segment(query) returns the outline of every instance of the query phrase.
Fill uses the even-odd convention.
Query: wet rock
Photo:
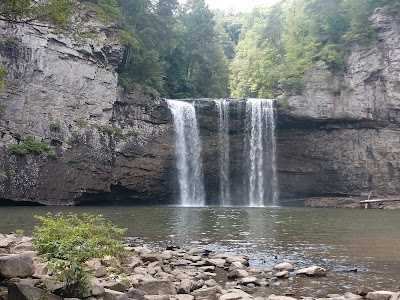
[[[33,275],[35,271],[34,265],[33,264],[33,260],[31,255],[27,253],[20,254],[14,254],[0,257],[0,276],[8,279],[16,277],[25,278]]]
[[[389,300],[394,293],[395,292],[387,291],[373,291],[375,292],[370,292],[366,295],[366,299],[369,300]]]
[[[166,281],[153,281],[151,282],[146,282],[140,283],[135,285],[135,288],[140,290],[144,292],[149,295],[177,295],[175,287],[172,282]]]
[[[374,292],[375,290],[370,287],[364,286],[365,285],[358,287],[356,291],[356,294],[364,297],[365,296],[370,292]]]
[[[292,272],[294,270],[294,266],[291,263],[287,262],[283,262],[278,264],[277,264],[273,266],[273,269],[277,271],[285,271]]]
[[[49,293],[44,290],[28,285],[20,283],[10,283],[8,286],[8,299],[11,300],[28,300],[32,299],[51,300],[62,300],[62,298],[56,295],[52,294]]]
[[[317,266],[311,266],[311,267],[300,269],[296,271],[295,270],[295,274],[300,275],[310,276],[313,277],[326,276],[327,273],[325,269],[321,267]]]

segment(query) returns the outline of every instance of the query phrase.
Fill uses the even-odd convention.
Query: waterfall
[[[219,156],[220,198],[220,205],[227,206],[231,205],[230,188],[230,184],[229,171],[230,167],[229,152],[230,147],[229,142],[229,101],[225,99],[217,99],[219,100],[214,100],[219,114],[219,125],[218,136],[219,152]]]
[[[247,131],[246,146],[247,166],[246,185],[245,189],[248,195],[248,205],[255,207],[269,205],[276,205],[278,197],[276,165],[276,152],[275,125],[276,111],[273,105],[273,100],[265,99],[248,99],[246,103],[246,133]]]
[[[187,102],[170,100],[166,100],[173,117],[173,124],[175,132],[176,163],[179,188],[179,203],[183,206],[205,206],[205,195],[203,179],[201,153],[201,149],[198,126],[197,122],[195,109],[193,105]]]

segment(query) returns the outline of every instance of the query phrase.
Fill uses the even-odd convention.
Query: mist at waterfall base
[[[245,100],[215,99],[213,101],[218,117],[218,155],[214,158],[219,170],[219,192],[218,205],[225,206],[247,206],[254,207],[273,206],[277,205],[279,195],[277,186],[276,161],[276,149],[275,130],[276,116],[275,101],[270,99],[249,99]],[[178,204],[182,206],[190,206],[197,207],[206,205],[202,157],[201,152],[201,139],[194,102],[189,100],[166,100],[172,115],[175,137],[176,168],[178,188]],[[236,113],[244,118],[244,136],[243,141],[245,149],[242,159],[243,165],[240,171],[242,178],[241,186],[234,189],[239,193],[232,195],[232,183],[230,176],[230,113],[231,106],[235,108]],[[207,99],[203,101],[211,102]]]

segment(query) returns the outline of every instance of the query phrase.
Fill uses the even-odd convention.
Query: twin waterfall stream
[[[219,194],[218,205],[227,206],[237,205],[254,207],[271,206],[276,206],[278,201],[278,193],[276,167],[276,147],[275,132],[276,110],[274,106],[274,100],[266,99],[247,99],[244,103],[233,100],[223,99],[215,99],[214,102],[218,115],[218,157],[215,157],[215,164],[218,164],[219,174]],[[166,100],[172,115],[175,134],[176,166],[179,191],[179,206],[206,206],[206,193],[204,185],[203,165],[200,134],[194,102],[178,100]],[[243,116],[245,125],[243,143],[244,143],[243,168],[239,174],[242,178],[241,195],[239,201],[231,201],[237,195],[232,195],[232,182],[230,176],[230,110],[234,104],[236,109]]]

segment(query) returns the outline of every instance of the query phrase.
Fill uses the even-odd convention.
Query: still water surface
[[[368,285],[377,289],[399,290],[400,286],[400,211],[378,210],[308,209],[302,208],[236,208],[215,207],[195,208],[156,206],[114,206],[110,207],[0,207],[0,233],[7,233],[16,229],[21,229],[30,234],[37,223],[33,215],[43,215],[50,211],[54,213],[61,211],[65,212],[101,214],[107,219],[111,220],[119,226],[128,228],[127,236],[140,237],[149,245],[161,249],[168,245],[173,244],[188,247],[198,246],[218,252],[228,252],[250,256],[251,267],[271,268],[276,262],[276,256],[282,256],[285,261],[290,261],[298,268],[316,264],[327,268],[329,272],[327,278],[299,278],[279,283],[266,289],[265,293],[283,293],[291,290],[297,296],[321,296],[330,293],[342,293],[353,290],[359,285]],[[347,272],[356,268],[358,272]]]

